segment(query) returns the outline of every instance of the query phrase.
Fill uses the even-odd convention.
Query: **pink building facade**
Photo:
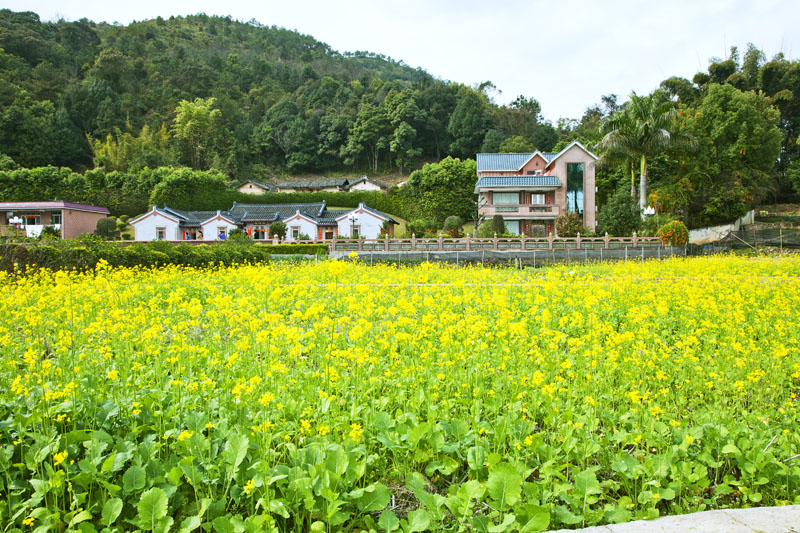
[[[95,231],[98,220],[109,216],[108,208],[62,201],[43,201],[41,202],[0,202],[0,225],[7,227],[15,226],[16,229],[23,230],[30,236],[37,236],[45,226],[52,226],[59,230],[62,238],[72,238],[82,234],[91,234]],[[20,222],[12,224],[12,220]]]
[[[595,180],[595,165],[598,158],[590,152],[577,140],[560,152],[548,152],[493,154],[477,154],[477,181],[474,192],[478,195],[479,218],[490,219],[497,215],[503,216],[507,233],[537,237],[544,237],[550,234],[556,235],[555,218],[569,211],[574,211],[582,218],[584,226],[592,230],[596,227]]]

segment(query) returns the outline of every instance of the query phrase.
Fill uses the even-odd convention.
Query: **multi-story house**
[[[478,212],[481,219],[489,219],[497,215],[503,216],[508,233],[535,237],[556,234],[554,219],[568,211],[574,211],[582,217],[584,226],[593,230],[596,226],[595,183],[595,163],[598,157],[591,153],[577,140],[559,152],[509,153],[497,154],[477,153],[477,181],[474,192],[478,195]]]

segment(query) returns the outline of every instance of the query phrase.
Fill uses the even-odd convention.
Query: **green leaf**
[[[187,518],[181,522],[181,531],[192,531],[200,527],[201,523],[201,518],[198,516],[192,516]]]
[[[167,512],[168,499],[166,493],[158,487],[154,487],[143,494],[138,504],[138,515],[140,527],[146,530],[152,530],[156,528],[158,521],[166,516]]]
[[[500,503],[500,512],[507,507],[512,506],[519,501],[521,490],[522,478],[514,466],[508,463],[499,463],[490,469],[489,477],[486,485],[490,496],[496,501]]]
[[[485,449],[481,446],[472,446],[467,451],[467,459],[470,469],[475,470],[479,470],[485,466],[486,460]]]
[[[722,454],[737,454],[741,453],[739,449],[733,444],[727,444],[721,449]]]
[[[218,533],[234,533],[234,528],[229,518],[221,516],[216,518],[213,522],[213,530]]]
[[[384,510],[381,514],[378,523],[382,531],[389,532],[397,530],[399,528],[400,524],[399,520],[393,512],[389,510]]]
[[[670,488],[664,488],[659,490],[660,498],[664,500],[672,500],[675,498],[676,494],[674,490]]]
[[[89,511],[83,510],[77,514],[70,520],[69,525],[72,526],[91,519],[93,517]]]
[[[108,500],[107,500],[103,507],[101,515],[102,523],[104,525],[109,526],[114,523],[114,522],[121,513],[123,506],[122,500],[118,498],[113,498]]]
[[[418,509],[408,513],[408,526],[407,533],[420,532],[427,530],[430,526],[431,518],[430,514],[424,509]]]
[[[231,436],[225,445],[224,451],[222,455],[228,467],[228,471],[230,479],[234,478],[241,464],[246,456],[249,445],[249,439],[244,435],[238,433]]]
[[[550,523],[550,512],[546,507],[529,504],[515,508],[517,521],[520,533],[532,533],[546,530]]]
[[[123,487],[125,492],[128,493],[134,492],[144,488],[146,481],[146,473],[144,469],[138,466],[130,466],[123,476]]]
[[[378,484],[365,488],[363,493],[355,502],[361,512],[371,512],[383,509],[389,504],[391,497],[389,489],[382,484],[378,483]]]
[[[572,513],[567,507],[563,506],[556,506],[556,516],[558,520],[566,524],[571,525],[577,524],[583,522],[583,516],[578,516]]]
[[[511,513],[505,515],[503,522],[499,524],[493,525],[488,526],[487,531],[490,533],[503,533],[512,530],[512,527],[515,523],[515,515]]]
[[[596,502],[596,498],[589,499],[589,495],[601,494],[602,490],[594,472],[588,470],[578,473],[575,477],[575,496],[588,503],[592,503]]]

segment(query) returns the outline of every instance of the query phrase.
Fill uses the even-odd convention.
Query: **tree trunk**
[[[640,185],[639,198],[639,206],[642,211],[647,207],[647,173],[646,156],[642,156],[641,163]]]
[[[635,166],[632,160],[630,160],[629,163],[631,174],[631,197],[634,198],[636,197],[635,176]]]

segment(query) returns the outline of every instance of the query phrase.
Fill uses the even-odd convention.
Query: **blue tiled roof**
[[[514,186],[523,187],[560,187],[562,184],[558,177],[549,175],[540,175],[538,176],[495,176],[483,177],[479,179],[476,185],[476,189],[480,188],[503,187],[510,187]]]
[[[493,171],[517,171],[534,156],[537,152],[531,153],[481,153],[477,154],[477,168],[478,172]],[[544,153],[539,152],[549,164],[559,153],[551,152]]]

